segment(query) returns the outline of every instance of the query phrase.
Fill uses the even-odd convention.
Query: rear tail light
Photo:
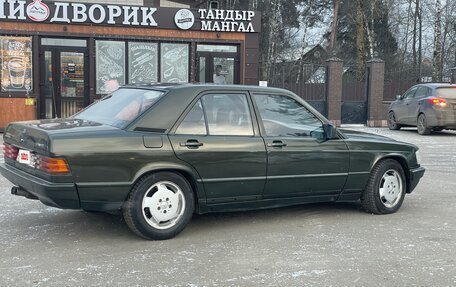
[[[439,98],[431,98],[427,100],[433,105],[436,106],[443,108],[445,108],[447,105],[447,101],[445,99]]]
[[[66,174],[70,173],[70,169],[67,161],[63,158],[53,158],[40,155],[34,153],[30,156],[32,156],[31,165],[40,170],[47,173],[52,174]],[[9,158],[14,160],[18,160],[17,159],[19,152],[19,148],[8,144],[4,143],[3,148],[3,153],[5,158]]]
[[[62,158],[52,158],[40,155],[39,154],[36,158],[36,168],[44,172],[51,174],[66,174],[70,173],[70,169],[68,164],[66,160]]]
[[[19,150],[18,148],[5,143],[4,142],[3,149],[3,153],[5,158],[9,158],[15,160],[16,160]]]

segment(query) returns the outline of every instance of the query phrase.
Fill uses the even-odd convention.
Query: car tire
[[[395,113],[392,111],[390,111],[388,115],[388,128],[391,130],[399,130],[402,126],[398,124],[395,117]]]
[[[417,130],[420,135],[429,135],[431,132],[432,127],[428,127],[427,124],[426,116],[422,113],[418,116],[417,121]]]
[[[159,240],[169,239],[175,236],[183,230],[189,222],[194,212],[194,196],[191,186],[187,180],[179,174],[172,172],[158,172],[143,177],[133,187],[123,207],[123,216],[129,228],[136,234],[146,239]]]
[[[396,212],[402,205],[406,192],[406,180],[403,168],[397,161],[389,159],[383,160],[376,164],[372,170],[366,187],[361,197],[361,202],[362,206],[367,212],[375,214],[390,214]]]

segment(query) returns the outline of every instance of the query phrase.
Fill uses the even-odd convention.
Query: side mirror
[[[336,128],[333,125],[329,124],[324,124],[323,126],[324,132],[326,139],[331,139],[336,138],[337,132]]]
[[[396,100],[402,100],[403,98],[403,96],[401,95],[396,95]]]

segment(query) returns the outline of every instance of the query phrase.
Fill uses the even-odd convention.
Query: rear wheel
[[[388,159],[380,162],[372,169],[368,183],[364,192],[361,198],[361,202],[364,209],[368,212],[376,214],[388,214],[396,212],[402,206],[406,191],[406,184],[405,175],[402,166],[395,160]]]
[[[420,135],[429,135],[431,132],[431,128],[427,126],[427,122],[426,117],[424,114],[420,114],[418,117],[417,122],[417,130]]]
[[[191,219],[194,209],[194,198],[191,186],[186,179],[178,174],[170,172],[160,172],[146,176],[137,182],[133,188],[123,208],[123,215],[127,224],[132,231],[143,238],[159,240],[168,239],[173,237],[182,231]]]
[[[395,113],[392,111],[390,111],[388,115],[388,128],[391,130],[399,130],[401,127],[402,126],[398,124],[395,117]]]

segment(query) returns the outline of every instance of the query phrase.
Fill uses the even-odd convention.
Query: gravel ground
[[[413,130],[390,131],[386,129],[356,127],[356,129],[384,135],[416,144],[421,148],[422,165],[427,168],[426,174],[413,194],[407,195],[401,210],[394,215],[376,216],[361,212],[358,204],[315,204],[261,211],[211,214],[195,216],[188,227],[175,239],[157,242],[142,240],[131,233],[120,216],[78,211],[67,211],[47,207],[38,202],[10,195],[10,183],[0,176],[0,286],[211,286],[448,286],[456,286],[456,179],[454,172],[456,165],[456,133],[445,131],[429,136],[420,136]]]

